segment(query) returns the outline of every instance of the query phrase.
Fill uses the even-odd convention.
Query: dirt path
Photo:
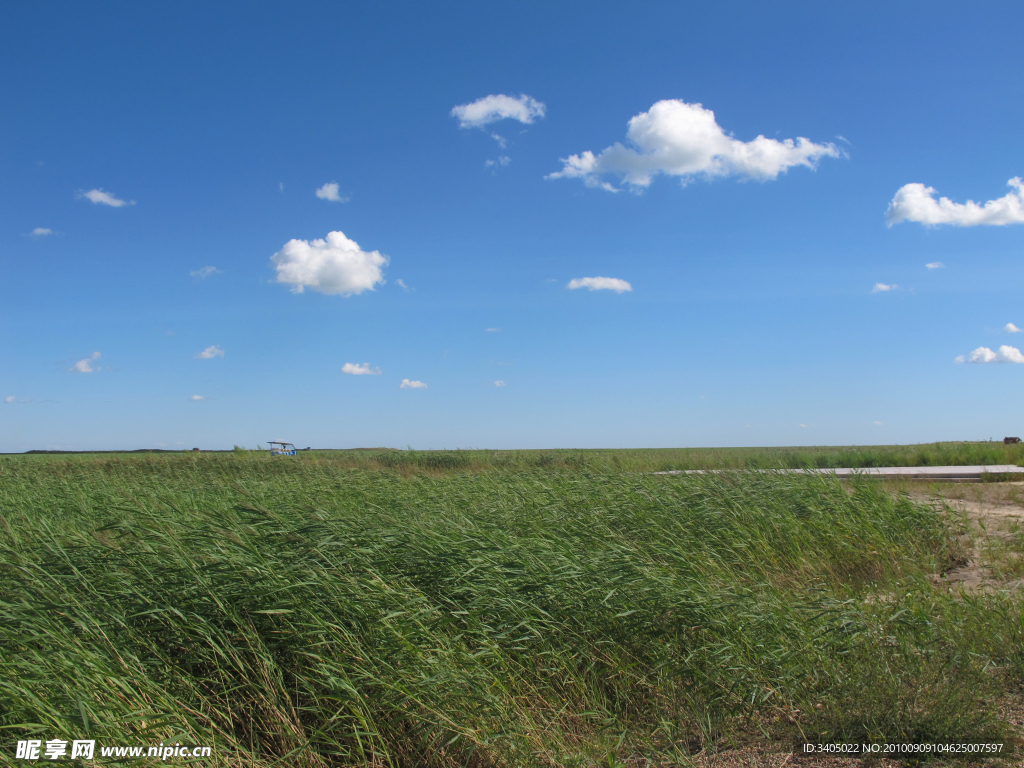
[[[979,591],[1016,590],[1024,587],[1024,489],[1020,483],[995,483],[967,486],[933,487],[926,493],[909,491],[915,500],[935,505],[946,504],[966,516],[970,530],[964,538],[965,551],[963,561],[944,573],[935,575],[932,580],[935,584],[966,591]]]

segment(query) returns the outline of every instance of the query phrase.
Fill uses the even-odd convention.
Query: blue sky
[[[1024,433],[1020,401],[1024,232],[1020,190],[1006,182],[1024,174],[1020,4],[881,3],[842,8],[834,4],[532,3],[39,3],[8,5],[0,34],[0,449],[222,448],[281,439],[318,447],[511,448],[906,443]]]

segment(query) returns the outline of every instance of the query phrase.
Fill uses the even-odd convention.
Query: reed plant
[[[140,743],[214,743],[214,764],[246,766],[610,766],[644,756],[653,765],[685,764],[688,754],[751,741],[979,741],[1005,732],[991,701],[1024,673],[1021,607],[1011,595],[952,596],[926,579],[961,558],[962,521],[870,483],[778,474],[658,476],[612,468],[582,458],[545,465],[456,463],[388,464],[388,451],[351,459],[314,452],[289,460],[244,452],[131,458],[24,457],[0,459],[0,728],[8,742],[33,735]]]

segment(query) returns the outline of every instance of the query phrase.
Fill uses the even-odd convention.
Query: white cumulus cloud
[[[927,269],[931,270],[944,268],[945,267],[944,263],[940,262],[932,262],[925,265]]]
[[[534,120],[545,115],[546,107],[543,103],[525,94],[515,97],[503,94],[492,94],[472,102],[454,107],[449,114],[459,120],[460,128],[482,128],[491,123],[506,119],[513,119],[525,124],[532,124]]]
[[[192,395],[189,400],[196,401],[204,401],[208,399],[207,397],[199,395]]]
[[[1001,345],[996,352],[986,347],[979,347],[966,356],[962,355],[955,358],[955,362],[980,364],[993,363],[1024,363],[1024,357],[1018,348],[1006,345]]]
[[[1003,330],[1010,333],[1019,333],[1024,332],[1013,323],[1008,323],[1004,326]]]
[[[223,358],[225,354],[224,350],[215,345],[213,345],[200,352],[194,356],[198,359],[212,359],[216,357],[220,357]]]
[[[713,112],[698,103],[692,104],[673,99],[656,102],[650,109],[635,116],[629,121],[627,135],[630,146],[617,143],[597,154],[588,151],[562,159],[564,168],[546,178],[580,178],[589,186],[614,191],[619,189],[601,179],[606,175],[617,176],[635,191],[648,187],[656,175],[663,174],[679,177],[684,184],[699,176],[708,178],[731,176],[762,181],[772,180],[796,165],[814,168],[821,157],[842,157],[842,152],[831,143],[816,144],[805,138],[778,140],[759,136],[748,142],[741,141],[726,133],[717,123]]]
[[[291,239],[272,259],[277,271],[277,282],[292,285],[291,292],[302,293],[306,287],[325,294],[350,295],[373,289],[376,284],[384,282],[382,268],[388,265],[390,259],[376,251],[364,252],[355,241],[350,239],[341,231],[332,231],[323,239],[307,240]]]
[[[410,380],[406,378],[401,381],[400,388],[405,389],[424,389],[428,387],[426,383],[416,380]]]
[[[622,279],[597,276],[599,277],[591,277],[577,278],[573,279],[567,284],[567,288],[572,289],[586,288],[591,291],[598,290],[612,290],[620,293],[633,290],[631,284]]]
[[[190,276],[199,279],[204,279],[212,275],[221,273],[222,271],[213,266],[205,266],[197,270],[190,271]]]
[[[318,198],[329,201],[346,203],[350,198],[341,196],[339,192],[339,184],[335,182],[326,183],[316,190],[315,194]]]
[[[895,284],[886,284],[881,282],[877,282],[872,288],[871,293],[887,292],[898,289],[899,286]]]
[[[96,204],[101,204],[117,208],[130,205],[134,205],[136,201],[128,201],[120,199],[112,194],[98,188],[79,192],[78,197],[87,199]]]
[[[956,203],[945,197],[935,199],[936,190],[921,183],[906,184],[897,191],[886,212],[887,223],[890,227],[904,221],[918,222],[927,225],[938,225],[947,224],[955,226],[1002,225],[1024,222],[1024,183],[1020,177],[1014,177],[1007,182],[1014,190],[1003,197],[987,201],[983,205],[970,200],[966,203]]]
[[[34,228],[30,234],[34,237],[43,237],[54,234],[53,230],[49,228],[39,227]]]
[[[100,369],[92,365],[101,358],[101,353],[97,351],[93,353],[88,357],[78,361],[72,365],[69,371],[79,373],[90,373]]]
[[[359,364],[349,363],[345,363],[341,369],[342,373],[354,375],[377,375],[381,374],[380,368],[373,367],[368,363]]]

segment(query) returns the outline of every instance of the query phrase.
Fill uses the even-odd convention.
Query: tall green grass
[[[217,760],[226,765],[391,766],[614,765],[640,755],[669,765],[696,751],[759,737],[788,740],[976,741],[1000,736],[995,711],[977,703],[1021,672],[1021,607],[1007,595],[960,599],[933,589],[925,577],[958,559],[959,521],[867,483],[846,486],[831,478],[777,475],[664,477],[564,465],[464,472],[453,466],[382,467],[386,454],[360,459],[377,468],[352,468],[347,457],[312,453],[296,461],[249,454],[90,459],[37,457],[0,460],[0,728],[11,742],[30,733],[131,743],[215,743]]]

